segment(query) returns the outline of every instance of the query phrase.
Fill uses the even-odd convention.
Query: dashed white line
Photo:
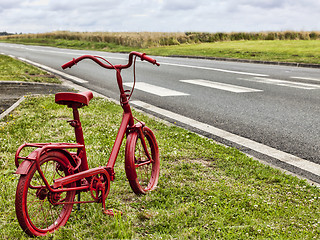
[[[309,80],[316,81],[320,81],[320,78],[316,78],[302,77],[292,77],[290,78],[296,79]]]
[[[157,86],[143,82],[136,82],[135,87],[135,89],[138,89],[149,93],[163,97],[168,96],[185,96],[189,95],[189,94],[173,90]],[[132,87],[133,83],[123,83],[125,86]]]
[[[320,165],[306,160],[287,153],[281,151],[254,141],[231,133],[212,126],[192,119],[181,115],[149,104],[141,101],[130,101],[134,105],[170,118],[179,122],[206,132],[222,138],[232,142],[246,147],[255,151],[274,158],[286,163],[304,170],[317,175],[318,177],[320,174]]]
[[[239,80],[243,80],[257,82],[262,83],[275,85],[289,87],[302,89],[311,90],[316,89],[320,89],[320,85],[303,83],[295,82],[288,81],[284,80],[275,79],[258,77],[253,77],[255,78],[238,78]]]
[[[250,88],[234,85],[217,82],[200,79],[195,79],[197,80],[179,80],[182,82],[198,85],[208,87],[231,92],[238,93],[259,92],[264,91],[262,90],[261,90]]]
[[[223,72],[227,73],[238,74],[245,75],[256,76],[265,77],[269,76],[269,75],[254,73],[247,72],[235,71],[223,69],[214,68],[208,67],[196,66],[190,65],[176,64],[170,63],[160,62],[160,64],[165,65],[176,66],[180,67],[193,68],[207,70]]]

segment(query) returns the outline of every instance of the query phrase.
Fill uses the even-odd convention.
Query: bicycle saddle
[[[68,107],[73,107],[80,108],[84,106],[84,105],[88,106],[89,102],[93,97],[93,95],[91,91],[86,91],[84,92],[79,93],[67,92],[63,92],[55,94],[55,102],[58,104],[64,105],[68,105]]]

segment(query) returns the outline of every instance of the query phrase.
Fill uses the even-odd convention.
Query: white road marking
[[[41,52],[49,53],[62,54],[72,55],[74,56],[78,54],[74,52],[77,50],[73,50],[70,52],[69,50],[65,50],[59,49],[58,51],[45,49],[41,49],[33,48],[22,46],[10,46],[8,47],[14,48],[25,49],[25,50]],[[123,60],[127,60],[127,58],[123,58],[117,57],[106,56],[106,58],[111,59]],[[82,55],[80,56],[87,54],[83,51],[78,55]]]
[[[185,96],[189,95],[189,94],[173,90],[157,86],[153,85],[143,82],[136,82],[135,87],[137,89],[153,94],[163,97],[166,96]],[[133,83],[123,83],[123,85],[130,87],[132,87]]]
[[[49,50],[37,49],[25,48],[25,49],[33,51],[41,52],[45,52],[47,53],[49,52],[57,54],[71,55],[75,57],[78,53],[80,55],[78,56],[89,54],[85,52],[77,53],[68,51],[64,51],[60,50],[60,51]],[[127,60],[127,58],[124,58],[116,57],[107,56],[105,57],[107,60],[110,59],[123,60]],[[102,53],[101,53],[100,56],[104,54]],[[91,55],[90,52],[89,55]]]
[[[257,82],[262,83],[275,85],[289,87],[303,89],[309,90],[320,89],[320,85],[303,83],[294,82],[283,80],[267,78],[257,77],[253,77],[255,78],[238,78],[239,80],[243,80]]]
[[[261,90],[239,86],[228,84],[217,82],[210,81],[201,79],[196,79],[194,80],[179,80],[182,82],[198,85],[213,88],[228,91],[236,93],[241,93],[256,92],[260,92],[264,90]]]
[[[180,67],[193,68],[207,70],[223,72],[227,73],[238,74],[245,75],[256,76],[265,77],[269,76],[269,75],[254,73],[247,72],[235,71],[223,69],[213,68],[209,67],[195,66],[191,65],[175,64],[171,63],[159,62],[160,64],[165,65],[176,66]]]
[[[268,77],[269,75],[254,73],[238,71],[229,70],[216,68],[206,67],[189,65],[179,64],[169,63],[163,62],[159,62],[160,64],[165,65],[175,66],[182,67],[199,69],[215,71],[223,72],[228,73],[245,75],[254,76],[264,77]],[[58,54],[66,54],[75,55],[75,53],[73,52],[69,52],[62,50],[58,51],[46,49],[38,49],[29,47],[21,46],[17,46],[13,45],[15,46],[8,46],[10,47],[17,48],[21,48],[32,51],[45,52],[50,52]],[[106,58],[112,59],[125,60],[128,58],[114,57],[107,56]]]
[[[225,139],[232,142],[246,147],[263,154],[274,158],[286,163],[304,170],[314,174],[318,176],[320,175],[320,165],[281,151],[254,141],[231,133],[212,126],[192,119],[181,115],[149,104],[141,101],[131,101],[131,104],[135,105],[159,114],[170,118],[182,123],[186,124],[190,126],[214,135]]]
[[[50,67],[34,62],[26,59],[22,58],[19,57],[18,59],[31,64],[41,68],[50,72],[52,72],[62,76],[68,79],[70,79],[78,83],[88,83],[88,81],[82,79],[65,73],[54,69]]]
[[[292,77],[290,78],[297,79],[307,80],[320,81],[320,79],[319,78],[315,78],[303,77]]]

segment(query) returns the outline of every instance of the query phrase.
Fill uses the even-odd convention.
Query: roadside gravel
[[[54,94],[58,92],[65,91],[71,91],[70,87],[59,84],[40,83],[32,82],[26,82],[6,81],[0,81],[0,113],[2,113],[6,110],[22,97],[27,95],[34,94]]]

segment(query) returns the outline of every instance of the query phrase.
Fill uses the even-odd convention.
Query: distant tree
[[[0,32],[0,36],[13,35],[13,33],[4,32]]]

